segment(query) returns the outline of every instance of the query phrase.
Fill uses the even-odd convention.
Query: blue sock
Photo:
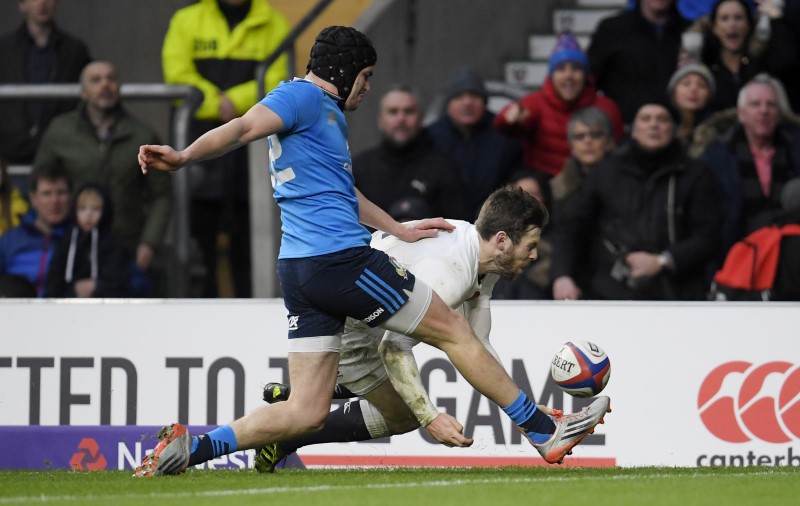
[[[536,443],[545,443],[555,431],[555,425],[549,416],[544,413],[520,390],[518,398],[509,406],[501,409],[518,425],[522,427]]]
[[[208,433],[193,437],[190,449],[190,455],[189,466],[193,466],[200,463],[237,451],[238,445],[234,432],[228,424],[217,428]]]

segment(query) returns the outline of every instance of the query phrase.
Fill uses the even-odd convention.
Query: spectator
[[[709,105],[714,95],[715,89],[715,82],[710,70],[704,65],[696,62],[688,61],[676,70],[669,82],[667,91],[670,102],[678,117],[678,123],[676,137],[688,146],[692,142],[694,130],[709,114],[710,109]]]
[[[0,157],[0,237],[7,230],[12,227],[19,225],[20,217],[28,211],[28,204],[18,189],[9,178],[6,163]]]
[[[17,0],[24,20],[17,30],[0,38],[0,84],[15,83],[41,84],[46,83],[73,83],[78,81],[82,69],[90,60],[89,52],[82,41],[57,28],[54,19],[58,4],[58,0]],[[0,124],[0,158],[5,158],[8,162],[18,164],[31,164],[42,134],[52,118],[75,107],[75,100],[49,100],[31,101],[9,100],[0,102],[4,120]]]
[[[57,164],[34,167],[30,180],[30,189],[29,193],[32,209],[22,217],[20,225],[10,229],[0,237],[0,275],[11,275],[22,276],[32,283],[38,296],[42,298],[45,294],[45,282],[48,268],[58,241],[64,234],[68,226],[69,205],[71,184],[68,173],[64,168]]]
[[[593,35],[587,52],[592,74],[597,79],[597,88],[618,105],[626,125],[630,124],[641,105],[650,100],[665,101],[668,81],[676,68],[682,33],[690,23],[679,15],[674,0],[638,0],[636,8],[602,20]]]
[[[152,296],[152,263],[158,249],[163,243],[171,213],[172,199],[171,181],[168,174],[156,174],[146,177],[142,174],[135,156],[130,156],[143,144],[159,142],[152,129],[127,113],[121,104],[119,92],[120,82],[115,66],[111,62],[97,61],[86,66],[81,76],[81,104],[79,109],[55,118],[44,135],[36,157],[36,165],[57,163],[65,166],[77,188],[91,182],[107,187],[117,211],[112,226],[112,231],[134,257],[133,274],[138,296]]]
[[[552,222],[554,226],[563,219],[564,207],[593,167],[603,160],[614,147],[613,128],[610,118],[603,110],[597,107],[588,107],[574,112],[569,119],[567,127],[567,136],[570,148],[570,156],[566,161],[559,175],[550,180],[550,188],[552,195]]]
[[[382,96],[378,118],[378,129],[382,135],[381,143],[354,158],[353,169],[356,185],[368,199],[391,214],[393,204],[413,198],[422,199],[430,213],[419,217],[446,216],[464,220],[467,216],[464,187],[458,165],[439,151],[429,133],[422,125],[422,114],[417,97],[408,87],[396,86]]]
[[[503,108],[494,120],[494,126],[503,134],[521,136],[524,149],[524,161],[527,166],[551,177],[559,174],[570,152],[567,136],[567,124],[571,113],[576,110],[594,105],[605,111],[612,121],[616,140],[622,140],[623,126],[621,113],[613,101],[596,93],[594,81],[589,72],[589,63],[572,33],[566,32],[560,36],[549,61],[548,74],[542,88]]]
[[[685,53],[699,54],[701,61],[710,69],[715,80],[716,92],[710,105],[710,111],[718,111],[736,106],[738,93],[743,84],[760,72],[774,72],[788,67],[797,53],[796,42],[783,17],[783,11],[776,3],[766,0],[758,3],[759,14],[765,16],[769,21],[767,33],[757,32],[752,6],[747,0],[718,0],[714,5],[708,17],[702,18],[687,30],[687,34],[699,31],[701,35],[701,46]]]
[[[554,282],[553,295],[555,299],[575,298],[578,294],[591,299],[622,300],[704,300],[707,290],[707,266],[713,259],[718,242],[719,208],[714,178],[707,167],[687,156],[682,145],[675,137],[675,126],[666,105],[644,104],[636,115],[630,144],[602,161],[590,172],[569,204],[563,225],[559,225],[554,240],[553,270]],[[589,263],[590,282],[585,286],[577,286],[573,276],[578,245],[583,234],[590,240]]]
[[[494,114],[488,111],[486,107],[488,96],[482,77],[475,71],[469,68],[460,68],[450,75],[444,87],[445,109],[441,117],[430,126],[430,132],[439,148],[458,163],[466,186],[467,214],[469,222],[476,219],[482,203],[493,190],[503,185],[514,171],[522,167],[522,151],[519,142],[508,138],[498,132],[493,126]]]
[[[162,49],[162,64],[165,81],[170,84],[183,84],[197,87],[202,91],[204,98],[190,126],[190,142],[204,133],[243,114],[260,99],[255,78],[256,66],[270,56],[289,33],[289,26],[284,17],[265,0],[202,0],[179,10],[171,18]],[[192,175],[198,177],[191,190],[191,207],[190,211],[191,233],[200,248],[206,272],[202,296],[217,297],[218,235],[229,235],[231,269],[236,297],[248,297],[252,295],[250,244],[249,175],[247,149],[237,149],[222,157],[197,164]],[[265,77],[266,91],[270,90],[286,77],[287,61],[285,54],[268,68]]]
[[[773,222],[781,210],[780,197],[783,186],[788,180],[800,176],[800,129],[788,108],[788,103],[782,86],[777,80],[766,74],[760,74],[744,86],[740,92],[737,110],[737,119],[732,126],[719,135],[703,150],[702,159],[709,164],[719,181],[724,199],[724,214],[722,245],[720,256],[724,256],[732,244],[755,230]]]
[[[559,225],[563,224],[567,207],[582,183],[594,167],[603,160],[614,147],[613,128],[610,120],[604,111],[596,107],[589,107],[577,111],[571,115],[567,128],[571,154],[559,175],[550,180],[552,219],[550,225],[545,231],[552,250],[552,238],[557,232]],[[588,268],[591,260],[586,256],[589,248],[585,235],[577,238],[580,245],[575,248],[577,256],[571,276],[576,286],[589,286],[590,278]],[[564,298],[577,299],[581,297],[576,293],[562,294]]]
[[[130,254],[111,232],[111,226],[113,214],[111,202],[104,188],[98,185],[89,183],[75,194],[72,216],[73,225],[70,232],[63,237],[55,251],[47,274],[46,293],[48,297],[125,297],[128,293],[128,284],[130,276]]]
[[[552,245],[548,238],[550,228],[546,227],[542,229],[540,240],[537,246],[537,258],[523,269],[519,275],[512,279],[501,278],[496,282],[492,296],[495,299],[528,300],[544,300],[551,299],[551,285],[550,270],[552,250]],[[548,207],[551,200],[549,194],[549,188],[544,176],[527,169],[523,169],[513,173],[508,182],[520,188]]]

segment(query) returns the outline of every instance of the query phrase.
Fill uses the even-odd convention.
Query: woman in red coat
[[[597,93],[593,80],[589,74],[588,59],[570,32],[564,32],[560,36],[549,61],[549,74],[542,88],[505,107],[495,118],[494,124],[497,129],[507,135],[521,136],[524,147],[524,161],[527,166],[551,177],[559,173],[570,153],[570,149],[567,137],[567,125],[571,114],[578,109],[590,106],[598,107],[608,114],[613,126],[615,139],[618,143],[623,135],[623,123],[620,110],[612,100]]]

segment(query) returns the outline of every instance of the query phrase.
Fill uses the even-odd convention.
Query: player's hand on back
[[[164,171],[174,171],[180,168],[183,164],[183,160],[181,154],[169,146],[163,145],[144,145],[140,147],[138,155],[138,162],[143,173],[146,174],[150,168]]]
[[[421,239],[427,238],[436,237],[440,231],[451,232],[456,227],[443,218],[429,218],[403,224],[403,227],[397,237],[406,242],[415,242]]]
[[[428,432],[435,440],[448,447],[470,447],[473,443],[473,439],[463,436],[463,426],[453,417],[446,413],[441,413],[425,428]]]

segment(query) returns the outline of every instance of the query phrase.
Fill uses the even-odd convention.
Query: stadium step
[[[540,88],[547,76],[547,62],[557,41],[557,34],[565,30],[569,30],[575,33],[581,48],[585,51],[589,46],[591,35],[601,20],[617,13],[626,6],[628,0],[577,0],[575,8],[554,10],[552,20],[553,32],[549,34],[536,34],[528,37],[528,57],[531,61],[516,61],[506,62],[504,66],[505,82],[511,85],[529,89],[535,89]]]
[[[618,12],[618,9],[558,9],[553,12],[553,22],[554,32],[558,33],[565,30],[569,30],[578,35],[588,35],[594,32],[597,26],[601,20]]]
[[[543,83],[547,75],[547,62],[519,61],[514,62],[507,62],[505,65],[505,81],[511,84],[527,88],[539,88]]]

